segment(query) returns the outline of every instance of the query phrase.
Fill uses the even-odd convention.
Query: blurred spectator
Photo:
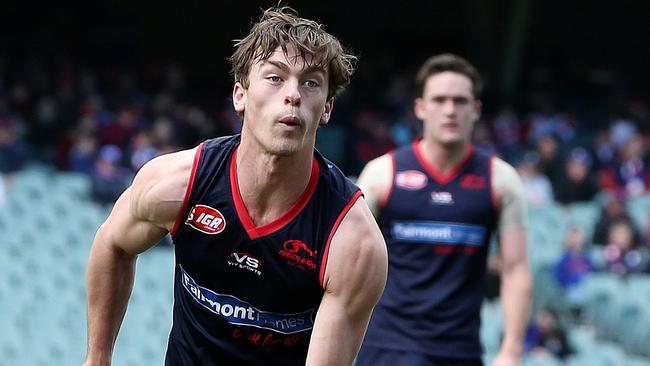
[[[628,140],[637,134],[637,128],[633,122],[629,120],[625,119],[617,119],[611,122],[610,133],[611,141],[615,149],[621,149]]]
[[[578,147],[571,150],[567,157],[564,169],[564,173],[559,176],[557,184],[554,187],[554,197],[559,203],[567,204],[578,201],[589,201],[593,199],[599,191],[598,186],[594,178],[590,173],[592,160],[588,152],[584,148]]]
[[[631,218],[625,209],[625,200],[620,195],[613,194],[609,194],[599,216],[596,223],[592,240],[592,243],[598,245],[607,245],[610,226],[617,222],[624,221],[630,224],[633,229],[634,242],[638,242],[640,238],[639,230],[635,226]]]
[[[556,281],[564,291],[568,301],[573,305],[580,306],[584,304],[585,298],[581,285],[588,273],[594,270],[594,266],[585,248],[585,236],[583,231],[579,228],[571,228],[566,235],[564,244],[565,248],[564,252],[558,263],[555,265],[554,274]]]
[[[644,160],[645,149],[642,136],[638,134],[634,134],[623,143],[616,159],[611,163],[609,167],[601,171],[600,181],[603,188],[613,192],[623,194],[628,197],[637,197],[645,193],[650,182],[650,172]]]
[[[129,153],[129,158],[130,168],[135,172],[139,171],[142,166],[149,161],[159,155],[159,151],[154,147],[151,136],[148,132],[140,131],[132,137]]]
[[[97,151],[98,143],[95,137],[89,134],[83,134],[78,137],[70,152],[68,168],[72,171],[78,172],[90,175],[94,174],[95,158]]]
[[[525,352],[531,354],[538,356],[552,356],[564,359],[573,352],[572,348],[569,343],[566,335],[566,331],[560,325],[556,314],[552,310],[545,308],[540,308],[527,330],[524,343]]]
[[[612,273],[622,276],[632,273],[641,273],[647,271],[648,265],[648,253],[647,249],[640,246],[634,240],[634,235],[632,226],[628,222],[622,221],[612,224],[609,230],[608,243],[603,250],[603,256],[606,262],[607,270]]]
[[[15,123],[6,118],[0,118],[0,173],[7,174],[13,173],[21,169],[27,157],[27,147],[18,136]]]
[[[516,164],[516,168],[523,181],[524,192],[528,202],[531,206],[540,206],[547,205],[553,202],[553,195],[551,183],[547,177],[538,171],[539,155],[533,151],[528,151],[523,156],[520,161]]]
[[[592,143],[595,154],[599,164],[599,166],[607,166],[612,163],[615,155],[616,149],[614,145],[611,141],[610,135],[610,131],[606,129],[601,129],[596,132]]]
[[[119,147],[112,145],[106,145],[100,150],[95,163],[95,170],[92,179],[92,197],[95,202],[102,204],[112,204],[127,187],[130,176],[129,172],[121,166],[123,154]]]
[[[487,124],[483,121],[479,121],[475,124],[472,139],[472,143],[477,150],[489,155],[499,155],[499,151],[496,144],[494,142],[494,137],[492,136],[492,132]]]
[[[100,132],[100,140],[103,145],[115,145],[123,148],[127,146],[130,138],[136,131],[136,122],[140,113],[134,108],[130,108],[124,107],[118,111],[117,116],[115,121],[110,123],[109,125],[102,128]]]
[[[537,142],[545,136],[556,136],[561,142],[568,142],[572,140],[575,134],[574,126],[566,115],[558,110],[556,105],[551,96],[546,93],[541,92],[532,94],[533,107],[534,111],[528,119],[529,129],[528,138],[529,142]]]
[[[497,113],[493,120],[492,125],[496,141],[500,151],[507,161],[513,161],[521,144],[521,126],[513,106],[509,105],[503,105]]]
[[[563,174],[564,168],[564,158],[561,151],[558,137],[553,134],[546,134],[541,136],[536,142],[535,147],[539,157],[538,170],[547,177],[553,186],[557,186],[559,177]]]

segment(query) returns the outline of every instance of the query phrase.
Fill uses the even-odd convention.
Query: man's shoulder
[[[195,159],[199,156],[198,152],[201,146],[191,149],[170,153],[159,156],[145,164],[137,174],[131,187],[131,205],[134,216],[167,226],[171,222],[173,222],[180,211],[195,163]]]

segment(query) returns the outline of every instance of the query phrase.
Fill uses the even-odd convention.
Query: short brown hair
[[[428,58],[417,73],[416,80],[416,90],[419,97],[423,94],[426,81],[432,75],[444,72],[449,71],[461,74],[469,78],[472,83],[472,92],[475,99],[479,99],[482,92],[483,86],[481,78],[476,68],[465,59],[459,56],[449,53],[445,53]]]
[[[349,83],[354,70],[357,57],[344,50],[338,39],[325,31],[324,26],[314,21],[298,17],[296,11],[289,7],[273,7],[264,11],[259,21],[252,26],[248,35],[244,39],[234,40],[235,51],[229,59],[235,82],[239,82],[247,89],[249,85],[248,75],[252,63],[268,59],[279,46],[287,56],[288,45],[292,46],[303,60],[311,60],[309,66],[321,67],[328,73],[328,99],[340,93]]]

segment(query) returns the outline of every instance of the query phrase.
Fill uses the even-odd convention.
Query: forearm
[[[109,365],[115,340],[126,310],[133,284],[136,257],[106,243],[100,231],[96,238],[90,253],[87,276],[88,312],[88,350],[87,363],[95,365]]]
[[[520,356],[523,351],[523,340],[527,323],[529,318],[529,314],[531,303],[532,288],[531,277],[527,264],[519,264],[513,268],[503,272],[501,282],[501,296],[502,308],[504,319],[504,336],[501,349]]]
[[[324,327],[315,328],[311,338],[310,343],[306,366],[321,366],[330,365],[334,366],[345,365],[351,365],[360,347],[362,338],[365,331],[365,323],[360,325],[364,331],[359,332],[359,327],[348,321],[346,321],[347,317],[334,317],[327,320],[328,324]]]

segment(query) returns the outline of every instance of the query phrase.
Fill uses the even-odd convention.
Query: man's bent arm
[[[527,255],[527,233],[526,228],[527,212],[522,183],[514,168],[496,157],[493,163],[494,184],[499,204],[499,225],[498,232],[502,265],[501,276],[501,302],[504,319],[504,335],[500,351],[494,362],[493,366],[518,365],[523,352],[523,340],[531,306],[532,284]]]
[[[135,264],[137,255],[159,242],[169,231],[182,204],[184,187],[187,183],[189,172],[185,162],[187,153],[182,152],[156,159],[145,166],[138,174],[132,187],[128,188],[116,202],[110,215],[97,232],[90,252],[87,270],[88,324],[88,353],[85,365],[110,365],[115,341],[124,316],[133,286]]]
[[[351,208],[334,236],[330,246],[329,257],[323,284],[325,291],[316,318],[307,357],[307,365],[351,365],[361,345],[373,309],[383,292],[387,274],[387,255],[384,241],[371,213],[364,200],[359,199]]]

